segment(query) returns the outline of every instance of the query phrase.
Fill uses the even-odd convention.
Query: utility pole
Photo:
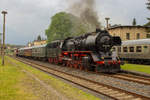
[[[107,22],[111,19],[107,17],[105,18],[106,22],[106,26],[107,30],[109,27],[109,23]]]
[[[0,55],[2,56],[2,33],[0,33],[0,53],[1,51]]]
[[[7,13],[6,11],[2,11],[3,17],[4,17],[3,22],[3,42],[2,55],[2,66],[4,66],[4,62],[5,50],[5,17]]]

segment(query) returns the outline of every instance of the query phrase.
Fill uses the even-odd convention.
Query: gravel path
[[[43,88],[47,91],[43,93],[45,94],[41,96],[45,97],[41,100],[69,100],[61,94],[59,93],[49,85],[47,84],[43,81],[38,78],[28,71],[24,70],[21,70],[24,72],[30,77],[35,80],[35,81],[39,83],[40,87],[41,85],[42,87]],[[49,92],[52,92],[53,96],[49,96],[49,94],[48,96]],[[39,88],[39,87],[38,86],[38,88]],[[41,94],[41,93],[40,92],[40,94]]]
[[[33,74],[17,65],[15,63],[8,61],[15,66],[21,70],[19,71],[21,71],[27,75],[27,77],[23,77],[23,79],[21,81],[22,86],[26,87],[25,88],[25,91],[30,91],[37,97],[36,100],[71,100],[69,99],[62,94],[61,94],[48,84],[44,81],[41,80]]]

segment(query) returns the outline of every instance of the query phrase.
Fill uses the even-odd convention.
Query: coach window
[[[127,47],[123,47],[123,52],[128,52],[127,49]]]
[[[114,47],[111,49],[114,51],[116,51],[116,48]]]
[[[145,46],[144,45],[144,49],[147,49],[149,47]]]
[[[129,40],[130,40],[130,33],[126,33],[126,39]]]
[[[150,34],[146,34],[146,38],[150,38]]]
[[[142,52],[142,47],[141,46],[137,46],[136,48],[136,52]]]
[[[140,33],[137,33],[137,39],[140,39]]]
[[[134,47],[129,47],[129,51],[132,52],[134,52]]]

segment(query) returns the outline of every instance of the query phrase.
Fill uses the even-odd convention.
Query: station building
[[[127,40],[131,40],[142,39],[150,38],[150,32],[147,30],[150,30],[150,27],[146,26],[115,26],[113,27],[109,27],[108,29],[109,33],[113,36],[120,36],[123,41]]]
[[[33,42],[33,45],[36,46],[46,44],[46,40],[41,40],[39,41],[37,40]]]
[[[46,40],[34,40],[33,42],[29,42],[28,45],[28,47],[35,46],[42,45],[47,43]]]

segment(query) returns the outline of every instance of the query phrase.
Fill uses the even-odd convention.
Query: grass
[[[133,71],[142,72],[148,74],[150,74],[150,66],[148,65],[142,65],[130,64],[126,64],[120,67],[123,68],[121,69]]]
[[[28,92],[25,92],[24,88],[20,83],[21,79],[25,77],[26,77],[18,68],[12,65],[10,65],[12,64],[8,62],[8,58],[6,56],[5,61],[5,66],[1,66],[1,62],[0,63],[0,100],[31,100],[36,98],[35,96]],[[0,60],[1,61],[1,57]]]
[[[38,70],[27,65],[15,60],[11,58],[8,59],[14,62],[18,65],[27,70],[39,78],[39,79],[44,81],[49,84],[55,89],[66,96],[71,100],[73,99],[78,100],[100,100],[100,99],[94,96],[79,89],[72,86],[61,81],[60,80],[53,77],[47,74],[45,74],[45,73]]]

